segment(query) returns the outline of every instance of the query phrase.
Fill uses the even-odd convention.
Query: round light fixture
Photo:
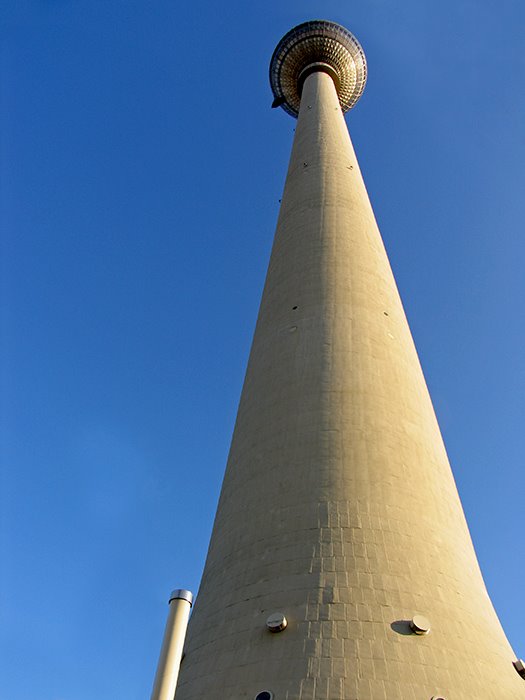
[[[429,633],[431,628],[430,623],[427,618],[421,615],[415,615],[410,622],[410,627],[415,634],[420,635],[425,635]],[[435,699],[438,700],[438,698]]]
[[[274,699],[274,695],[271,691],[265,690],[260,692],[256,695],[254,700],[272,700]]]
[[[266,623],[268,630],[274,633],[281,632],[287,627],[288,623],[286,618],[283,613],[277,612],[273,613],[267,618]]]

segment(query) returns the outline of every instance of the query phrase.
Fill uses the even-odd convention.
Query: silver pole
[[[174,700],[175,693],[182,655],[185,636],[190,612],[193,602],[193,595],[189,590],[179,589],[172,592],[168,602],[169,606],[169,611],[152,693],[151,700]]]

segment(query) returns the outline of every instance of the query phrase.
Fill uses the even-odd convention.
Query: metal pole
[[[193,595],[189,590],[173,590],[169,599],[169,612],[154,683],[151,700],[174,700],[175,691],[178,677],[187,625],[193,601]]]

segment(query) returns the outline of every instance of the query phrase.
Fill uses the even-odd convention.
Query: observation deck
[[[365,54],[357,39],[347,29],[336,23],[324,20],[316,20],[303,23],[290,30],[281,40],[274,51],[270,64],[270,83],[274,98],[273,107],[281,106],[289,115],[298,117],[302,88],[305,80],[312,72],[319,71],[328,73],[334,81],[342,110],[346,112],[356,104],[363,92],[366,83],[367,69]]]

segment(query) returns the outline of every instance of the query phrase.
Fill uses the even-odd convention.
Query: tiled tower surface
[[[292,154],[267,276],[205,570],[188,632],[175,700],[253,700],[265,689],[277,700],[525,700],[525,682],[512,666],[515,657],[497,618],[483,582],[432,405],[401,302],[348,133],[333,76],[325,66],[306,72]],[[274,611],[285,614],[289,627],[277,634],[267,631],[266,620]],[[413,634],[408,622],[418,613],[429,620],[432,630],[425,636]]]

